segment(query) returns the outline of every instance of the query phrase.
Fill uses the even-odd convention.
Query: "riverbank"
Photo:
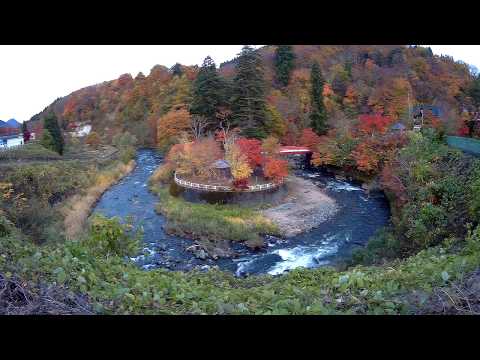
[[[180,236],[196,240],[197,243],[186,250],[194,253],[196,257],[204,259],[208,257],[216,258],[223,257],[234,257],[236,253],[232,250],[231,243],[242,243],[252,249],[258,249],[264,246],[264,241],[262,235],[268,234],[275,235],[281,235],[277,226],[255,209],[236,205],[203,204],[191,203],[179,197],[171,196],[168,187],[157,184],[150,187],[152,191],[159,196],[160,200],[156,208],[157,212],[165,216],[167,222],[163,228],[168,234]]]
[[[312,182],[296,176],[290,176],[287,181],[286,185],[288,188],[288,194],[283,204],[262,211],[262,215],[266,217],[279,227],[281,235],[288,238],[308,231],[334,216],[338,209],[335,200],[328,196]]]
[[[121,163],[117,164],[114,168],[103,171],[97,177],[93,186],[86,190],[85,195],[75,195],[69,200],[63,209],[65,234],[69,238],[74,238],[83,232],[86,222],[96,204],[105,191],[106,191],[127,175],[132,172],[136,165],[136,161],[132,160],[127,164]]]

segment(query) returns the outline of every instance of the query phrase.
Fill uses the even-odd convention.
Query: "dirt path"
[[[282,235],[286,237],[291,237],[316,227],[331,217],[338,211],[338,207],[334,199],[330,198],[320,189],[310,181],[294,176],[289,176],[287,183],[289,193],[285,201],[282,205],[276,206],[263,211],[263,215],[270,219],[280,227]]]

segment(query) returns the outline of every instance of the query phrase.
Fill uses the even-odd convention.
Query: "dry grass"
[[[160,183],[161,184],[166,184],[170,183],[173,179],[174,173],[174,167],[170,164],[167,162],[158,167],[152,175],[149,180],[151,185]]]
[[[126,164],[120,163],[114,168],[98,175],[95,181],[95,185],[89,188],[84,195],[76,195],[71,198],[63,210],[65,216],[64,223],[65,233],[68,239],[72,239],[76,237],[81,233],[88,218],[94,206],[105,191],[134,169],[135,165],[135,161],[133,160]]]

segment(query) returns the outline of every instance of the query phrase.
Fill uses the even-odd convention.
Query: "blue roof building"
[[[398,122],[394,124],[393,124],[390,129],[394,131],[404,131],[406,130],[406,126],[403,124],[399,122]]]

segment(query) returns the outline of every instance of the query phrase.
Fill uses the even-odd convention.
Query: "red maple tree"
[[[321,142],[321,138],[311,129],[313,128],[307,128],[302,131],[302,132],[299,143],[301,145],[306,147],[315,152],[317,145]]]
[[[254,139],[249,139],[242,137],[235,142],[239,147],[241,152],[247,157],[249,165],[252,169],[262,164],[263,158],[261,153],[262,149],[262,144],[260,140]]]
[[[393,121],[390,117],[384,116],[380,114],[369,115],[365,114],[359,117],[358,130],[362,133],[366,135],[370,135],[372,136],[377,133],[384,134]]]

